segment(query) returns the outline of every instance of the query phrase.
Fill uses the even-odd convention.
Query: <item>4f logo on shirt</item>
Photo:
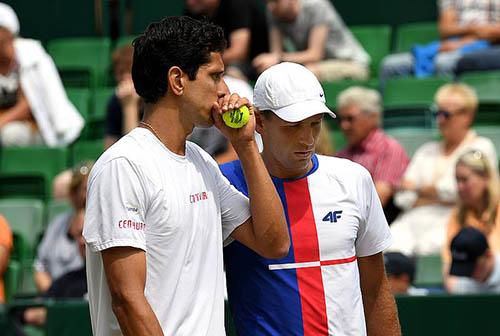
[[[341,218],[342,210],[338,210],[336,211],[331,211],[324,216],[323,221],[326,222],[331,222],[335,223]]]

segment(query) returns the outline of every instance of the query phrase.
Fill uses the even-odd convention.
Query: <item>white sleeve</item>
[[[145,218],[150,201],[146,184],[151,182],[140,177],[140,170],[125,158],[117,158],[106,163],[90,177],[87,195],[87,201],[83,235],[91,250],[95,252],[118,246],[128,246],[146,250],[145,230],[147,225]]]
[[[392,238],[388,224],[386,219],[377,193],[371,177],[367,170],[362,168],[358,190],[357,189],[360,209],[362,216],[356,242],[356,256],[361,257],[370,256],[381,252],[389,247],[392,242]]]
[[[218,191],[220,198],[223,240],[226,241],[234,230],[235,229],[246,221],[251,217],[249,199],[235,188],[221,172],[217,167],[216,172],[216,179]],[[226,244],[230,242],[231,241],[227,241]]]

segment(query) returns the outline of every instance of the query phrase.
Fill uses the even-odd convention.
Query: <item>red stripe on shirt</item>
[[[328,260],[320,262],[321,266],[328,266],[333,265],[344,264],[353,262],[357,260],[357,258],[358,257],[354,256],[353,257],[341,259]]]
[[[316,227],[308,185],[307,177],[299,180],[291,182],[284,182],[284,188],[288,211],[288,215],[295,262],[306,262],[316,260],[320,261],[319,245]],[[297,269],[296,272],[300,298],[301,300],[304,336],[315,336],[328,335],[328,325],[322,276],[320,267],[314,268]]]

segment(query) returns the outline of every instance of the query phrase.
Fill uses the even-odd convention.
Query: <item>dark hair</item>
[[[415,279],[415,275],[416,271],[415,261],[403,254],[399,252],[388,252],[384,254],[384,261],[387,275],[398,276],[405,274],[407,274],[410,280],[410,283],[413,283]]]
[[[132,68],[132,77],[136,91],[143,98],[146,103],[155,103],[166,94],[168,88],[167,75],[169,69],[173,66],[179,66],[188,76],[189,80],[195,80],[199,66],[210,62],[210,52],[223,52],[226,46],[226,42],[222,28],[205,21],[200,21],[184,16],[167,17],[158,22],[153,23],[148,26],[144,33],[134,40],[134,56]]]

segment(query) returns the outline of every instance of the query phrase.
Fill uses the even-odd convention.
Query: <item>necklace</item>
[[[143,121],[141,121],[140,124],[147,128],[161,141],[162,141],[161,137],[159,135],[153,127],[153,126],[148,123],[147,123]]]

